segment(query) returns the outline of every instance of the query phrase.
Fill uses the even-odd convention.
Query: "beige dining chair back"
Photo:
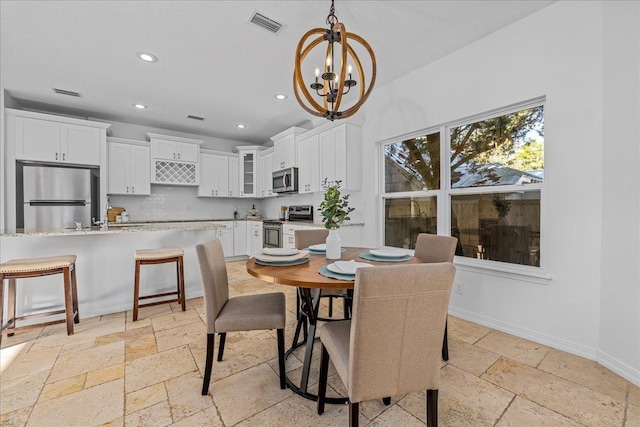
[[[297,230],[294,232],[295,244],[297,249],[304,249],[311,246],[325,243],[329,233],[329,229],[321,228],[322,229],[310,230]],[[333,302],[335,298],[343,298],[343,316],[345,319],[349,317],[349,312],[350,306],[347,291],[342,289],[325,289],[327,288],[321,290],[321,297],[329,298],[328,313],[328,317],[332,319],[333,313]]]
[[[216,332],[220,338],[217,361],[222,361],[226,332],[277,329],[277,336],[280,382],[280,388],[285,389],[284,350],[284,332],[286,313],[284,293],[279,292],[240,296],[229,298],[228,277],[222,246],[218,238],[204,243],[196,245],[196,251],[200,268],[204,296],[207,336],[207,345],[205,369],[202,392],[202,396],[208,394],[213,361],[214,345],[214,339]]]
[[[294,232],[295,244],[297,249],[304,249],[309,247],[313,245],[321,244],[325,243],[327,237],[330,231],[324,228],[320,228],[313,230],[297,230]]]
[[[448,262],[453,262],[458,239],[454,237],[424,233],[420,233],[417,238],[415,248],[415,256],[423,262],[427,263]]]
[[[458,239],[454,237],[422,233],[418,235],[415,248],[415,257],[425,263],[453,262]],[[449,361],[448,342],[448,321],[445,328],[442,346],[442,360]]]
[[[437,401],[441,363],[440,348],[455,271],[453,263],[434,263],[390,266],[357,270],[355,281],[352,320],[324,324],[320,330],[322,350],[318,396],[318,413],[322,414],[324,410],[329,358],[348,392],[350,426],[357,427],[359,402],[426,390],[427,426],[437,426]]]

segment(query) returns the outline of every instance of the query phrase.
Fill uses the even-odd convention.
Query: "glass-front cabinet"
[[[238,153],[239,165],[238,170],[240,197],[257,197],[257,173],[258,169],[257,165],[258,161],[258,149],[254,147],[238,147]]]

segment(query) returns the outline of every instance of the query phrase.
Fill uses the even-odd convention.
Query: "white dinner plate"
[[[407,255],[407,252],[401,250],[395,249],[373,249],[369,251],[369,253],[377,257],[386,258],[398,258],[403,257]]]
[[[263,248],[262,251],[263,254],[275,256],[288,256],[298,254],[299,250],[295,248]]]
[[[322,243],[324,244],[318,244],[309,246],[309,249],[319,251],[326,251],[326,244]]]
[[[373,265],[367,263],[352,261],[337,261],[331,264],[327,265],[327,269],[335,273],[342,274],[355,275],[357,269],[360,268],[373,267]]]
[[[309,256],[309,252],[303,250],[293,255],[271,255],[260,253],[255,253],[255,259],[265,262],[279,262],[292,261],[307,257]]]

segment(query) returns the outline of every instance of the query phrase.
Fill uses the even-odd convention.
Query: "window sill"
[[[486,260],[479,260],[456,256],[454,260],[454,264],[459,270],[496,276],[509,279],[529,282],[542,285],[548,285],[552,278],[544,272],[541,268],[508,264],[504,263]]]

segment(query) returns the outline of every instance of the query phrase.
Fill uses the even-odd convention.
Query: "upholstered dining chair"
[[[325,242],[330,230],[324,229],[308,230],[296,230],[294,233],[296,248],[299,249],[304,249],[313,245],[325,243]],[[349,318],[349,304],[347,290],[335,289],[321,289],[321,297],[325,297],[329,298],[328,315],[330,319],[333,315],[333,300],[337,298],[343,298],[343,310],[345,319]]]
[[[214,348],[214,335],[218,333],[220,338],[217,361],[222,361],[226,332],[276,329],[279,365],[280,385],[281,390],[286,387],[285,378],[284,353],[284,332],[286,312],[284,292],[267,293],[229,298],[228,277],[222,246],[219,238],[195,246],[200,268],[204,295],[207,335],[207,344],[205,370],[202,391],[202,395],[207,395],[211,376]]]
[[[422,262],[426,263],[453,262],[456,249],[459,240],[455,237],[439,235],[425,233],[421,233],[417,237],[414,256]],[[449,361],[448,346],[448,321],[445,325],[444,336],[442,346],[442,360]]]
[[[418,391],[426,390],[426,409],[427,427],[437,427],[438,386],[441,365],[440,348],[455,271],[452,263],[425,264],[397,265],[357,270],[354,287],[352,319],[343,321],[327,323],[320,328],[320,338],[322,345],[317,407],[318,414],[324,413],[329,359],[330,359],[347,390],[349,402],[349,426],[358,427],[359,402],[382,398],[388,403],[389,397]]]

